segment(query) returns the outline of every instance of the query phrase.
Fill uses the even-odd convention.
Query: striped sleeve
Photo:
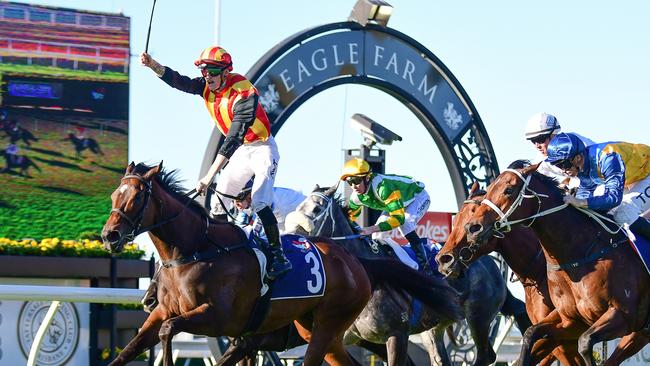
[[[397,189],[391,192],[382,189],[378,192],[386,208],[385,210],[389,215],[388,219],[378,224],[381,231],[388,231],[396,228],[404,224],[405,218],[405,210],[401,196],[401,192]]]
[[[353,193],[350,197],[349,204],[349,209],[348,216],[350,220],[350,221],[354,222],[359,216],[361,212],[362,206],[359,202],[355,202],[355,196]]]

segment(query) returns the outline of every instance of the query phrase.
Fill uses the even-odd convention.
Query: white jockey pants
[[[405,218],[404,223],[399,228],[400,233],[405,236],[416,229],[417,224],[428,210],[430,203],[430,198],[426,190],[423,190],[417,194],[409,204],[405,208]],[[390,217],[387,212],[383,212],[378,219],[376,224],[386,220]]]
[[[626,187],[623,196],[621,204],[610,211],[616,221],[620,224],[631,224],[640,216],[644,215],[650,208],[650,176],[647,177]]]
[[[233,200],[227,196],[237,196],[251,177],[255,176],[251,193],[251,208],[256,212],[273,203],[273,188],[280,156],[273,136],[265,141],[258,141],[241,145],[233,154],[225,167],[219,175],[216,190],[226,195],[219,195],[225,207],[230,208]],[[226,214],[225,210],[216,195],[212,200],[212,214]]]

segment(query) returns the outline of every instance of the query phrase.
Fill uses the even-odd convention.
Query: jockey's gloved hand
[[[589,207],[586,199],[582,199],[576,198],[577,197],[570,195],[568,195],[563,197],[563,201],[568,204],[575,206],[576,207],[585,208]]]

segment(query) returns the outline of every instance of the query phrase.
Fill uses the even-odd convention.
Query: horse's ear
[[[333,195],[337,190],[338,188],[338,184],[335,185],[330,187],[324,192],[325,195],[329,197]]]
[[[541,163],[542,162],[523,168],[521,171],[522,175],[526,176],[536,171],[540,165]]]
[[[479,188],[479,184],[478,181],[474,181],[470,189],[469,196],[470,197],[472,197],[476,192]]]
[[[135,166],[134,162],[132,161],[127,167],[125,174],[129,174],[134,170]]]
[[[317,192],[320,188],[319,184],[316,184],[313,190],[311,191],[313,192]]]
[[[162,171],[163,162],[161,161],[158,165],[150,169],[143,175],[143,178],[148,180]]]

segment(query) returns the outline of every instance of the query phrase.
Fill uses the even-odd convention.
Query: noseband
[[[142,183],[145,187],[144,193],[145,193],[144,203],[138,212],[135,219],[131,219],[124,211],[119,208],[112,208],[111,213],[115,212],[122,218],[130,225],[132,229],[131,233],[124,236],[127,240],[134,240],[135,237],[141,233],[148,230],[140,230],[145,211],[148,206],[150,199],[152,191],[152,187],[150,182],[146,180],[142,177],[138,175],[133,174],[129,174],[121,178],[121,182],[127,179],[136,179]]]

